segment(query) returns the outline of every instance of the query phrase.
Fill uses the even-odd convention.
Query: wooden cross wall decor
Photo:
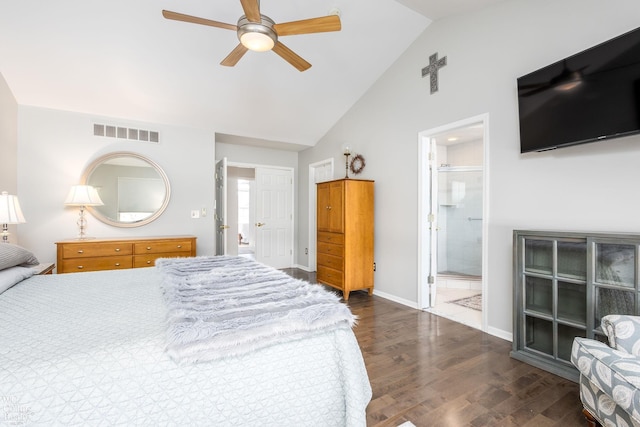
[[[443,67],[447,65],[447,58],[446,56],[438,60],[438,54],[437,52],[429,57],[429,65],[422,69],[422,75],[423,79],[426,75],[430,75],[430,93],[432,94],[438,91],[438,70]]]

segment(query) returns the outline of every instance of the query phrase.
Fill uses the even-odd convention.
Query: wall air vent
[[[93,135],[96,136],[112,138],[155,143],[159,143],[159,132],[156,131],[137,129],[127,127],[94,123],[93,128]]]

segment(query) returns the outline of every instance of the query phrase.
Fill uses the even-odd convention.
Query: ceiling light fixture
[[[244,14],[238,21],[237,28],[238,26],[237,34],[241,44],[250,50],[260,52],[271,50],[277,41],[277,34],[273,29],[274,21],[263,15],[261,15],[261,23],[250,22]]]

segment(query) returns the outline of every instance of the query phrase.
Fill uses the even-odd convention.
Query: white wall
[[[0,192],[6,191],[10,194],[17,195],[20,201],[20,196],[17,192],[17,126],[18,106],[16,101],[3,76],[0,73],[0,177]],[[12,243],[18,243],[17,234],[17,230],[18,226],[10,224],[9,229],[10,235],[8,240]]]
[[[297,169],[298,163],[298,153],[293,151],[279,150],[275,149],[263,148],[245,145],[232,144],[216,142],[216,159],[219,160],[226,156],[229,162],[256,165],[262,165],[286,167]]]
[[[138,123],[115,118],[106,118],[83,114],[20,105],[18,116],[18,168],[17,177],[20,202],[28,223],[20,226],[20,244],[32,250],[41,262],[54,262],[56,258],[55,241],[76,237],[78,209],[63,206],[64,201],[71,185],[78,183],[84,170],[96,157],[113,151],[132,151],[146,156],[160,165],[168,176],[171,186],[171,198],[166,211],[155,221],[145,226],[133,228],[116,228],[102,223],[89,214],[87,234],[94,237],[193,235],[197,237],[197,254],[213,256],[215,247],[215,228],[213,212],[214,190],[214,133],[210,131],[156,124]],[[93,136],[93,124],[93,122],[106,123],[160,131],[160,144],[120,140]],[[210,215],[197,219],[190,219],[190,210],[206,208]]]
[[[361,177],[376,180],[376,290],[409,302],[417,302],[418,132],[485,113],[489,113],[488,189],[489,193],[488,240],[488,331],[507,338],[512,331],[512,230],[517,229],[542,229],[640,232],[640,198],[636,189],[640,178],[640,136],[567,148],[551,152],[520,155],[519,148],[516,78],[520,76],[635,28],[639,25],[637,0],[510,0],[479,12],[434,22],[315,147],[301,152],[299,162],[300,169],[298,247],[307,247],[307,165],[333,155],[338,166],[343,160],[340,147],[346,140],[365,156],[368,164]],[[428,64],[429,56],[437,52],[440,58],[446,56],[448,65],[439,71],[439,92],[429,95],[429,78],[421,78],[421,69]],[[298,263],[307,264],[304,254],[298,254]]]

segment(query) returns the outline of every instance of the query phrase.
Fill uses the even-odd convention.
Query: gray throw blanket
[[[224,256],[208,257],[158,259],[155,266],[162,273],[162,286],[168,310],[167,354],[179,363],[191,363],[214,360],[229,356],[236,356],[279,343],[287,342],[338,328],[350,328],[355,324],[356,318],[345,304],[341,303],[338,296],[317,285],[293,278],[283,272],[245,258]]]

